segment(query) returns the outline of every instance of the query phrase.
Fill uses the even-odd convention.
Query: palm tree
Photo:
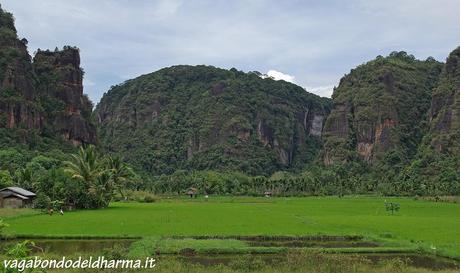
[[[84,202],[84,207],[98,208],[99,207],[105,206],[107,197],[102,193],[110,191],[110,197],[112,193],[112,189],[107,185],[107,172],[108,172],[103,160],[97,152],[94,146],[91,145],[86,148],[80,147],[78,154],[71,155],[71,160],[64,162],[65,168],[65,172],[69,174],[74,179],[82,182],[87,192],[89,199]]]
[[[128,183],[132,181],[134,174],[131,168],[126,164],[117,156],[108,156],[108,168],[110,171],[110,177],[113,185],[120,194],[123,199],[125,199],[125,195],[124,195],[123,191],[127,186]]]
[[[103,172],[98,176],[96,180],[91,183],[88,192],[93,198],[91,200],[93,208],[104,208],[108,206],[113,194],[113,186],[111,177],[111,173],[107,171],[108,172]]]
[[[32,181],[33,179],[33,174],[31,169],[29,168],[21,168],[17,170],[13,178],[15,183],[16,184],[20,187],[27,189],[33,189],[34,186]]]
[[[83,182],[87,185],[89,185],[96,180],[98,176],[100,176],[102,172],[104,172],[102,161],[96,151],[94,146],[91,145],[86,148],[80,147],[78,154],[71,155],[72,159],[69,161],[64,162],[65,166],[65,171],[70,174],[72,178],[77,179]]]

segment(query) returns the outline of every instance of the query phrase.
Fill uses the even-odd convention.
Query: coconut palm
[[[72,157],[70,161],[64,162],[66,172],[74,179],[82,182],[84,188],[87,192],[89,200],[85,201],[84,207],[93,208],[97,208],[106,206],[110,200],[112,193],[112,188],[109,181],[110,177],[109,171],[102,157],[97,152],[94,146],[91,145],[85,148],[80,147],[78,154],[71,155]]]
[[[103,163],[94,146],[91,145],[86,148],[80,147],[78,154],[71,155],[72,159],[69,161],[64,162],[65,166],[65,171],[70,174],[72,178],[77,179],[83,182],[88,185],[95,181],[100,174],[105,171],[103,167]]]
[[[122,158],[115,156],[109,156],[107,162],[107,166],[110,171],[110,178],[115,188],[119,193],[124,200],[125,196],[123,191],[128,185],[133,180],[134,174],[131,168],[120,159]]]
[[[113,194],[113,186],[110,172],[106,171],[101,173],[96,179],[96,180],[91,183],[89,187],[88,192],[91,197],[90,203],[92,208],[104,208],[108,206]]]
[[[31,168],[21,168],[16,171],[14,176],[13,179],[16,185],[18,185],[20,187],[28,189],[33,189],[34,186],[32,181],[34,177]]]

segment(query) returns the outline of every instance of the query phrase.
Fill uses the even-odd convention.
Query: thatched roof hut
[[[195,187],[191,187],[187,189],[186,194],[190,196],[191,198],[196,197],[198,193],[198,189],[194,188]]]

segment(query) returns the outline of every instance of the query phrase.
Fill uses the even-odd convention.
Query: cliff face
[[[42,123],[42,117],[37,100],[34,79],[33,70],[26,46],[27,42],[25,39],[21,40],[17,38],[16,32],[12,15],[0,9],[0,127],[13,128],[20,126],[28,128],[40,130]]]
[[[311,161],[319,148],[318,142],[328,110],[329,101],[308,93],[298,86],[285,82],[261,78],[255,73],[244,73],[233,69],[229,71],[207,66],[173,66],[126,82],[113,88],[105,94],[95,111],[100,128],[100,138],[104,148],[121,154],[132,163],[154,174],[167,173],[179,168],[206,169],[234,169],[254,173],[269,173],[275,170],[303,165]]]
[[[53,103],[49,103],[44,106],[47,117],[48,129],[77,145],[84,143],[96,143],[96,132],[95,127],[90,121],[92,105],[87,96],[83,95],[83,71],[80,67],[80,58],[78,49],[70,47],[64,47],[63,51],[38,51],[33,60],[34,69],[38,79],[39,85],[39,91],[42,95],[42,99]]]
[[[404,170],[398,179],[402,185],[406,184],[408,189],[417,189],[417,194],[443,195],[442,194],[460,195],[459,181],[460,175],[460,66],[460,47],[451,52],[448,57],[440,75],[438,84],[433,91],[428,120],[429,128],[418,151],[417,157]]]
[[[449,154],[458,154],[460,147],[459,141],[460,139],[460,47],[450,53],[443,68],[437,88],[434,90],[430,110],[430,144],[438,152]]]
[[[371,165],[385,159],[390,152],[397,155],[401,161],[414,156],[422,136],[427,113],[430,106],[431,90],[436,84],[441,68],[441,64],[432,59],[425,61],[419,61],[403,52],[395,52],[386,58],[380,57],[354,69],[341,80],[333,95],[334,107],[325,124],[323,135],[324,144],[323,159],[326,165],[354,160],[359,158]]]
[[[96,143],[95,128],[90,121],[92,106],[87,97],[83,95],[82,79],[83,73],[80,67],[79,53],[76,48],[66,47],[61,51],[52,52],[48,51],[39,51],[32,62],[27,50],[27,39],[18,39],[12,15],[0,9],[0,128],[27,131],[35,133],[41,136],[52,137],[63,137],[76,145],[83,143]]]

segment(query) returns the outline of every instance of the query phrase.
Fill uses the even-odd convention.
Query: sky
[[[14,14],[19,37],[27,37],[31,56],[38,49],[52,49],[66,45],[80,47],[81,65],[85,69],[84,90],[96,104],[105,92],[112,86],[143,74],[153,72],[161,68],[181,64],[199,65],[204,64],[229,69],[233,67],[243,71],[257,71],[275,78],[293,82],[318,95],[329,97],[342,76],[346,74],[353,68],[380,55],[387,56],[390,52],[403,50],[421,59],[431,56],[443,62],[451,51],[460,45],[460,0],[347,0],[232,0],[61,0],[0,0],[3,8]]]

